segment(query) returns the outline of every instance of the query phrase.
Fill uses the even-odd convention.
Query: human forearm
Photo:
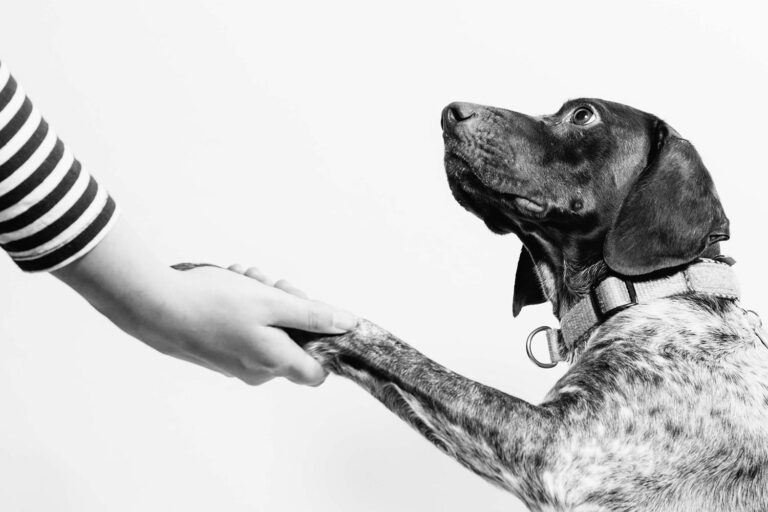
[[[164,351],[157,333],[159,324],[174,326],[179,322],[180,311],[174,305],[173,298],[180,284],[177,272],[161,263],[124,221],[119,220],[109,234],[92,250],[82,258],[61,269],[54,271],[53,275],[71,287],[120,328],[154,347]]]

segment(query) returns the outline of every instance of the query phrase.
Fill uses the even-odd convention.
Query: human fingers
[[[274,281],[267,275],[257,267],[250,267],[245,271],[244,275],[251,278],[255,279],[264,284],[270,286],[274,286]]]
[[[234,272],[256,280],[266,285],[271,286],[274,284],[274,281],[267,275],[257,267],[250,267],[246,268],[244,265],[238,264],[233,264],[228,267],[228,271],[229,270]]]
[[[275,288],[285,291],[285,292],[300,298],[303,299],[309,299],[308,295],[302,290],[296,287],[288,281],[284,279],[279,279],[274,285]]]
[[[284,377],[295,383],[304,385],[315,386],[322,384],[328,374],[320,364],[300,347],[282,330],[275,328],[268,328],[263,331],[262,341],[272,344],[272,355],[278,363],[274,371],[275,375]]]
[[[233,264],[228,267],[228,270],[235,272],[239,274],[244,274],[245,270],[244,266],[240,264]]]
[[[346,311],[334,308],[327,304],[317,301],[306,300],[287,293],[274,294],[270,321],[272,325],[297,329],[311,332],[333,334],[339,334],[351,330],[357,325],[358,321],[356,316]]]

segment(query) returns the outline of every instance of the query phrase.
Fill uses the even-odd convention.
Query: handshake
[[[322,366],[289,337],[285,329],[327,334],[341,334],[354,328],[359,320],[354,315],[308,298],[306,294],[285,280],[273,281],[258,269],[232,265],[228,270],[209,265],[181,264],[172,269],[157,261],[128,227],[118,222],[107,236],[85,256],[52,273],[80,294],[121,329],[164,354],[188,361],[257,386],[276,377],[284,377],[296,383],[315,386],[321,384],[328,375]]]

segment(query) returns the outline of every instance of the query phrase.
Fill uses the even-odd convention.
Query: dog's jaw
[[[454,151],[446,151],[444,160],[450,188],[455,198],[459,204],[485,222],[492,231],[499,234],[518,232],[522,221],[543,219],[549,211],[548,205],[543,201],[521,195],[514,187],[514,181],[500,173],[479,172],[472,167],[463,156]]]
[[[454,150],[446,150],[444,162],[450,188],[455,199],[461,206],[484,222],[488,229],[497,234],[503,235],[514,233],[536,256],[536,272],[545,297],[552,303],[553,312],[557,315],[561,309],[575,303],[588,289],[590,283],[585,286],[581,285],[585,278],[600,273],[591,271],[587,265],[568,264],[566,255],[558,243],[551,241],[540,232],[539,226],[552,218],[562,223],[563,213],[549,205],[512,192],[504,192],[499,189],[511,190],[510,183],[514,181],[488,178],[489,173],[476,171],[467,161]],[[594,264],[600,264],[602,260],[598,257]],[[572,252],[586,253],[580,249]],[[571,284],[577,285],[573,290]]]

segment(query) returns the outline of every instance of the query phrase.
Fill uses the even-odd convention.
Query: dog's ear
[[[709,174],[692,144],[682,138],[660,119],[654,125],[654,138],[647,165],[630,189],[606,238],[604,249],[604,258],[609,268],[623,275],[641,275],[689,263],[698,257],[711,245],[729,238],[729,224]]]
[[[520,255],[516,272],[514,288],[513,305],[513,316],[517,317],[523,307],[543,303],[547,300],[543,293],[534,265],[533,260],[527,248],[523,245]]]

